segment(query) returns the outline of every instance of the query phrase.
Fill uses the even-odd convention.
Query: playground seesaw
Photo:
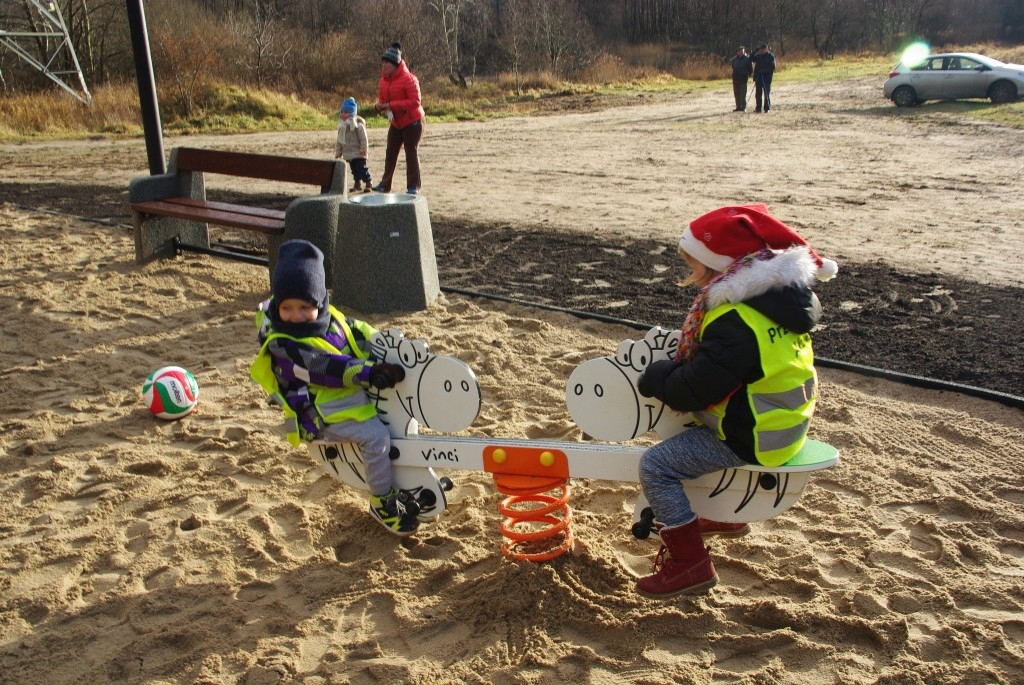
[[[407,339],[397,330],[380,331],[371,341],[375,358],[405,366],[406,378],[395,387],[373,394],[380,416],[392,434],[392,467],[396,485],[411,495],[422,521],[434,520],[447,509],[446,493],[454,487],[450,478],[436,474],[443,469],[491,473],[498,491],[507,496],[497,507],[502,515],[503,553],[510,558],[541,562],[558,556],[572,547],[570,495],[570,478],[638,482],[639,462],[645,448],[608,443],[630,440],[653,429],[663,440],[693,425],[693,417],[670,410],[659,401],[638,395],[636,383],[647,364],[673,355],[680,333],[653,327],[642,340],[621,342],[615,355],[588,360],[571,372],[565,394],[570,415],[585,434],[604,443],[429,435],[419,435],[419,425],[441,434],[468,429],[481,408],[480,388],[473,370],[459,359],[432,354],[424,341]],[[779,467],[752,466],[723,470],[683,484],[696,512],[705,518],[728,522],[750,522],[768,519],[789,509],[798,499],[814,471],[831,467],[839,461],[837,449],[810,439],[792,460]],[[353,444],[313,442],[309,446],[310,453],[335,478],[355,488],[366,489],[361,456]],[[632,531],[638,537],[646,537],[654,518],[642,493],[634,508]]]

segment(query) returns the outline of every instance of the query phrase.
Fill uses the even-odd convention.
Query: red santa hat
[[[821,258],[815,250],[799,235],[787,225],[770,215],[767,206],[762,203],[738,206],[727,206],[709,212],[692,221],[686,228],[679,242],[679,248],[704,265],[716,271],[722,272],[734,261],[764,248],[780,251],[796,246],[806,247],[819,268],[815,275],[818,280],[828,281],[838,273],[838,266],[835,261]]]

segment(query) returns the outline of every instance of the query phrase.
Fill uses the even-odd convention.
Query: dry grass
[[[134,84],[111,84],[97,88],[93,93],[93,105],[85,105],[62,91],[56,90],[37,93],[6,96],[0,99],[0,139],[29,138],[44,138],[53,139],[72,138],[98,134],[112,135],[141,133],[142,129],[138,91]]]

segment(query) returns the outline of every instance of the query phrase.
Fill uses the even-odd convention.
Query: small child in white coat
[[[372,190],[372,179],[367,165],[368,141],[364,118],[358,116],[358,104],[354,98],[350,97],[342,103],[339,112],[339,122],[335,150],[335,158],[345,160],[349,165],[355,183],[349,191],[358,192],[364,189],[368,192]]]

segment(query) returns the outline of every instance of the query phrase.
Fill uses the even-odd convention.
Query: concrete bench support
[[[425,309],[436,299],[440,291],[435,253],[427,203],[423,196],[389,193],[354,195],[339,206],[337,242],[334,252],[335,263],[332,300],[342,307],[366,313],[384,313],[398,311],[417,311]]]
[[[347,199],[345,162],[191,148],[173,148],[167,174],[135,178],[130,182],[129,193],[135,236],[136,259],[140,264],[156,258],[175,256],[177,244],[217,254],[229,254],[210,249],[209,224],[237,229],[265,234],[271,274],[276,264],[280,243],[292,239],[305,239],[315,244],[324,252],[327,282],[331,284],[338,219],[338,207]],[[310,185],[319,188],[319,194],[294,198],[284,211],[207,200],[205,174],[224,175]]]

